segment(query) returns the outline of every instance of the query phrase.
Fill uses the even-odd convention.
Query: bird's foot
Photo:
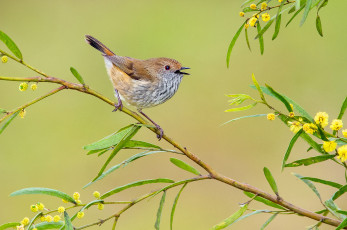
[[[111,112],[115,112],[119,109],[120,110],[122,110],[123,106],[123,104],[121,100],[120,100],[114,105],[115,107],[115,109]]]
[[[161,140],[164,134],[164,132],[162,128],[158,125],[157,124],[155,125],[157,129],[160,133],[161,134],[157,134],[157,137],[159,141]]]

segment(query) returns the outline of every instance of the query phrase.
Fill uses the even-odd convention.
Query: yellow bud
[[[35,83],[31,85],[31,88],[34,92],[37,88],[37,83],[36,85]]]
[[[248,29],[249,28],[249,24],[245,24],[245,29]]]
[[[264,1],[261,5],[261,10],[265,10],[267,7],[267,3],[265,2]]]
[[[257,23],[257,18],[256,17],[252,17],[251,19],[250,17],[248,24],[249,22],[249,25],[253,27],[254,26],[255,26],[256,21]]]
[[[327,152],[329,152],[334,151],[337,145],[338,144],[334,141],[324,141],[323,144],[323,149]]]
[[[268,114],[267,115],[267,119],[271,121],[274,120],[275,120],[275,114],[270,113]]]
[[[53,217],[53,221],[56,222],[57,222],[61,220],[61,217],[58,215],[56,215]]]
[[[342,130],[342,133],[345,138],[347,138],[347,129],[343,129],[345,130]]]
[[[66,209],[62,206],[60,206],[59,208],[58,206],[58,211],[59,213],[63,213],[65,210]]]
[[[37,205],[31,205],[30,207],[32,212],[37,212],[38,210],[38,209]]]
[[[93,195],[95,198],[100,198],[100,192],[96,191],[95,192],[94,190]]]
[[[257,7],[256,4],[252,4],[251,3],[250,8],[254,10],[258,8]]]
[[[294,112],[290,112],[289,115],[289,117],[294,118],[295,115]]]
[[[81,195],[77,192],[76,191],[73,195],[73,197],[75,201],[79,200],[80,196]]]
[[[25,217],[20,223],[25,226],[29,224],[30,220],[28,217]]]
[[[263,15],[262,13],[262,20],[265,22],[269,21],[271,17],[270,16],[268,13],[264,13]]]
[[[19,112],[19,116],[22,118],[24,118],[26,114],[26,111],[27,110],[23,109]],[[40,209],[39,208],[39,210],[40,210]]]
[[[99,202],[98,207],[99,210],[103,210],[104,208],[104,204],[100,203]]]
[[[51,215],[47,215],[45,218],[46,221],[48,222],[52,222],[53,221],[53,217]]]
[[[244,17],[245,13],[243,12],[239,12],[239,16],[242,17]]]
[[[38,208],[38,210],[42,211],[44,208],[45,207],[44,204],[43,204],[39,202],[36,204]]]
[[[8,59],[8,57],[4,55],[4,56],[1,57],[2,64],[3,63],[7,63]]]
[[[338,119],[334,119],[331,123],[331,124],[330,128],[335,131],[336,131],[340,130],[343,126],[343,124],[342,120]]]
[[[77,214],[77,218],[81,219],[82,218],[84,217],[84,212],[78,212]]]
[[[20,91],[24,91],[27,90],[28,86],[29,85],[25,82],[24,82],[19,85],[19,89]]]

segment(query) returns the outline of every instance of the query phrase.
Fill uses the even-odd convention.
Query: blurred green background
[[[314,10],[303,27],[299,27],[300,16],[287,28],[280,31],[279,37],[271,42],[272,31],[265,36],[265,55],[259,55],[258,41],[251,39],[252,53],[247,50],[243,32],[232,53],[230,69],[226,68],[225,58],[228,45],[242,20],[238,15],[242,1],[157,1],[89,1],[52,1],[1,1],[1,30],[13,38],[21,50],[26,61],[50,75],[72,81],[76,81],[68,69],[72,66],[77,69],[90,87],[113,99],[113,91],[105,70],[100,54],[84,42],[84,34],[91,34],[103,42],[117,54],[143,59],[163,56],[177,59],[185,66],[191,67],[191,76],[184,78],[177,94],[167,103],[145,111],[164,128],[165,132],[220,172],[234,179],[251,184],[267,191],[271,191],[262,173],[263,166],[268,167],[276,178],[281,197],[295,204],[313,211],[322,209],[318,199],[305,184],[294,177],[291,172],[344,183],[343,169],[330,162],[326,162],[309,167],[290,168],[280,172],[281,161],[293,134],[278,120],[270,122],[263,118],[248,119],[221,126],[226,121],[244,115],[270,112],[265,107],[259,106],[249,111],[237,113],[223,113],[229,108],[225,94],[244,93],[257,97],[257,92],[249,88],[252,72],[261,84],[266,83],[295,100],[313,115],[319,111],[327,111],[332,119],[337,116],[340,106],[346,95],[346,43],[347,33],[341,21],[347,6],[347,1],[331,1],[327,7],[321,10],[324,38],[320,37],[315,29]],[[98,172],[106,157],[87,156],[82,147],[112,133],[134,120],[122,113],[112,113],[112,107],[95,98],[76,92],[66,90],[28,108],[25,119],[16,119],[0,137],[0,204],[0,223],[19,221],[25,216],[33,217],[29,207],[32,203],[43,202],[50,210],[62,205],[61,200],[43,196],[8,197],[11,192],[26,187],[45,187],[58,189],[70,194],[79,190],[83,202],[91,201],[94,189],[103,192],[136,180],[163,177],[179,180],[192,177],[169,162],[170,154],[159,154],[143,158],[112,174],[107,178],[86,189],[82,189]],[[175,229],[208,229],[238,209],[238,204],[248,200],[238,189],[211,180],[188,184],[177,205],[174,225]],[[135,206],[121,217],[117,229],[153,229],[160,196]],[[58,86],[40,83],[37,91],[20,92],[18,88],[19,82],[0,81],[0,107],[10,110],[43,94]],[[277,217],[267,229],[302,229],[316,221],[291,215]],[[38,75],[11,61],[0,65],[2,76],[29,77]],[[74,222],[78,227],[114,213],[120,207],[106,207],[103,213],[91,207],[84,219]],[[270,215],[262,214],[234,224],[232,229],[258,229]],[[160,184],[131,189],[114,196],[119,200],[128,200],[160,187]],[[179,188],[168,191],[161,225],[162,229],[168,229],[171,206]],[[301,139],[293,150],[290,161],[315,155],[313,151],[306,153],[307,146]],[[158,142],[154,134],[143,128],[135,138],[172,148],[163,141]],[[110,165],[114,165],[135,153],[123,150]],[[317,184],[324,200],[328,199],[334,190]],[[347,209],[347,198],[341,197],[337,202],[341,209]],[[111,229],[111,223],[107,222],[101,228],[95,227],[89,229]],[[261,204],[252,203],[252,208],[264,208]],[[271,99],[272,103],[283,110],[283,106]],[[327,225],[320,229],[333,229]]]

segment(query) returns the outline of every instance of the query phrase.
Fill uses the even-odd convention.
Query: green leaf
[[[248,48],[251,52],[251,47],[249,41],[248,33],[248,29],[246,27],[245,32],[245,37],[246,43],[248,47]]]
[[[228,121],[222,124],[223,125],[224,125],[231,122],[242,119],[246,118],[257,117],[263,116],[267,116],[267,114],[258,114],[254,115],[250,115],[236,118]]]
[[[342,187],[342,185],[338,183],[330,181],[324,180],[318,178],[308,177],[304,177],[301,179],[303,179],[319,183],[324,184],[329,186],[334,187],[338,189]]]
[[[338,119],[342,119],[343,116],[347,108],[347,97],[346,97],[341,107],[340,112],[337,118]]]
[[[118,187],[107,192],[100,197],[100,199],[104,199],[112,195],[120,192],[126,189],[130,188],[147,184],[158,183],[174,183],[174,181],[169,179],[164,178],[160,178],[158,179],[154,179],[142,180],[134,182]]]
[[[64,212],[65,228],[65,230],[73,230],[74,228],[71,222],[71,220],[67,212],[65,210]]]
[[[225,96],[233,98],[227,101],[230,102],[230,105],[239,105],[243,103],[245,101],[249,99],[254,100],[251,96],[244,94],[229,94]]]
[[[165,200],[166,195],[166,191],[164,191],[161,199],[160,202],[159,208],[158,208],[156,221],[154,226],[156,230],[159,230],[160,228],[160,224],[162,212]]]
[[[97,203],[102,203],[105,201],[101,200],[95,200],[93,201],[92,201],[87,204],[80,209],[80,212],[85,211],[83,210],[87,209],[93,205]]]
[[[114,149],[111,153],[109,157],[104,164],[100,170],[98,174],[94,179],[95,180],[102,175],[105,170],[107,166],[116,155],[124,146],[138,131],[141,127],[141,126],[132,125],[130,129],[127,129],[127,132],[122,136],[120,140],[117,144]]]
[[[289,157],[293,147],[296,142],[300,136],[303,132],[303,129],[300,129],[293,137],[290,142],[286,152],[283,159],[282,164],[282,168],[281,166],[282,172],[284,168],[287,161]]]
[[[193,167],[186,163],[178,159],[174,158],[170,158],[171,163],[172,163],[178,167],[182,169],[197,175],[201,175],[200,172]]]
[[[322,27],[321,22],[320,16],[317,14],[316,19],[316,28],[319,34],[319,35],[323,37]]]
[[[347,215],[347,211],[338,210],[337,212],[344,215]]]
[[[261,99],[265,102],[266,102],[264,95],[259,85],[259,84],[254,75],[254,73],[252,73],[252,80],[254,84],[260,95]]]
[[[251,2],[255,0],[247,0],[243,3],[242,3],[241,7],[245,7],[244,6],[249,4]]]
[[[19,113],[19,111],[10,116],[10,119],[9,117],[5,123],[4,123],[2,127],[0,127],[0,134],[2,133],[13,120]]]
[[[296,7],[294,5],[293,8],[292,6],[288,12],[288,14],[290,14],[296,11]]]
[[[32,218],[28,226],[27,225],[27,229],[31,229],[31,227],[38,218],[42,216],[42,212],[37,213],[34,217],[35,218]]]
[[[293,15],[287,23],[286,26],[287,27],[293,20],[305,7],[305,5],[302,5]]]
[[[251,216],[256,214],[263,213],[269,213],[272,211],[266,210],[257,210],[255,211],[250,213],[242,216],[235,221],[234,223],[235,223]]]
[[[271,87],[270,86],[266,84],[266,88],[274,95],[274,97],[281,101],[286,107],[289,112],[292,112],[292,109],[289,102],[280,94]]]
[[[218,230],[223,229],[235,222],[236,220],[240,218],[247,209],[248,208],[248,204],[245,204],[241,206],[241,207],[238,211],[234,213],[229,217],[224,220],[220,223],[212,227],[211,230]]]
[[[318,14],[321,9],[321,8],[325,7],[328,3],[328,0],[324,0],[322,1],[321,2],[319,6],[318,5],[317,14]]]
[[[22,224],[18,222],[8,222],[10,223],[3,224],[0,226],[0,230],[3,230],[11,228],[16,228],[14,227],[18,226]]]
[[[253,199],[266,205],[271,207],[283,210],[287,210],[285,208],[280,205],[266,199],[249,192],[244,191],[244,194],[249,197]]]
[[[276,39],[278,35],[280,30],[281,18],[281,13],[276,19],[275,30],[273,35],[272,40]]]
[[[302,26],[305,22],[309,12],[311,10],[312,0],[307,0],[306,3],[305,9],[303,15],[302,20],[301,18],[300,26]]]
[[[262,225],[260,230],[264,230],[275,218],[278,214],[279,213],[276,213],[274,214]]]
[[[255,102],[255,103],[247,105],[248,106],[239,107],[226,110],[224,111],[226,112],[230,112],[243,111],[253,108],[256,104],[257,106],[257,102]]]
[[[175,198],[172,208],[170,218],[170,230],[174,229],[173,228],[173,221],[174,215],[178,200],[184,188],[186,187],[187,183],[185,183],[181,188]]]
[[[340,197],[340,196],[346,192],[347,192],[347,185],[345,185],[340,188],[339,189],[337,192],[335,192],[331,199],[332,200],[334,201],[335,200]]]
[[[261,55],[263,55],[264,51],[264,42],[263,37],[262,35],[258,37],[259,41]],[[261,27],[259,21],[257,24],[257,27],[258,35],[261,31]]]
[[[62,227],[63,225],[64,227],[64,223],[63,221],[60,221],[56,222],[43,222],[36,224],[35,223],[35,228],[37,228],[37,230],[55,229],[58,229]],[[33,226],[29,229],[32,230],[34,227]]]
[[[79,82],[83,85],[85,85],[85,83],[82,77],[78,72],[77,70],[72,67],[70,67],[70,70],[71,72]]]
[[[234,36],[228,48],[226,61],[227,63],[227,67],[229,67],[230,60],[230,56],[233,48],[240,34],[243,29],[245,24],[246,24],[246,21],[245,21],[238,30]]]
[[[320,155],[318,156],[312,157],[298,160],[291,163],[285,164],[284,168],[285,167],[295,167],[302,166],[302,165],[306,166],[317,163],[325,161],[329,159],[331,159],[335,157],[335,155]]]
[[[0,108],[0,113],[4,113],[7,112],[5,109]]]
[[[344,228],[347,227],[347,218],[345,219],[341,222],[341,224],[334,230],[339,230]]]
[[[275,181],[270,171],[267,167],[265,167],[263,168],[264,174],[270,186],[276,195],[278,195],[278,189]]]
[[[329,212],[341,220],[346,219],[346,216],[338,212],[340,211],[339,207],[335,204],[333,200],[329,199],[324,202],[324,203],[327,208],[328,208]]]
[[[322,202],[321,197],[318,191],[314,185],[313,184],[313,183],[306,179],[303,179],[303,176],[300,175],[295,173],[291,173],[294,175],[306,184],[317,196],[320,200],[320,202],[321,200]]]
[[[242,11],[245,13],[256,11],[258,10],[251,9],[250,7],[245,7]]]
[[[63,199],[74,204],[76,204],[75,200],[67,194],[63,192],[56,190],[47,188],[31,187],[32,188],[27,188],[19,190],[16,191],[10,194],[10,196],[14,196],[32,194],[42,194],[46,195],[53,196]]]
[[[0,31],[0,40],[3,41],[3,42],[14,55],[21,60],[23,59],[21,51],[19,49],[12,39],[6,34],[4,32]]]
[[[254,39],[258,39],[260,36],[264,36],[263,35],[270,27],[274,21],[275,18],[271,18],[273,19],[270,19],[267,23],[262,29],[259,33],[258,31],[258,33]]]
[[[321,147],[321,145],[320,145],[311,138],[307,133],[303,132],[302,131],[301,138],[302,138],[312,147],[317,151],[323,154],[324,152],[324,151]]]

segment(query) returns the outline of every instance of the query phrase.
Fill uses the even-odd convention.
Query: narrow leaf
[[[4,32],[0,31],[0,39],[8,48],[15,56],[21,60],[23,59],[21,51],[19,49],[12,39],[6,34]]]
[[[27,225],[27,229],[30,229],[31,227],[38,218],[42,216],[42,212],[37,213],[34,217],[35,218],[32,218],[28,226]]]
[[[340,197],[340,196],[346,192],[347,192],[347,185],[345,185],[340,188],[339,189],[337,192],[335,192],[331,199],[332,200],[334,201],[335,200]]]
[[[324,184],[329,186],[334,187],[338,189],[342,187],[342,185],[338,183],[330,181],[324,180],[318,178],[308,177],[304,177],[301,179],[303,179],[319,183]]]
[[[265,102],[266,102],[264,95],[259,85],[259,84],[254,75],[254,73],[252,73],[252,80],[254,84],[260,95],[261,99]]]
[[[118,187],[107,192],[100,197],[100,199],[104,199],[112,195],[120,192],[126,189],[130,188],[147,184],[156,183],[174,183],[174,181],[169,179],[163,178],[158,178],[160,179],[155,179],[143,180],[134,182]]]
[[[309,12],[311,10],[312,0],[307,0],[306,3],[305,9],[303,15],[302,20],[301,18],[300,26],[302,26],[305,22]]]
[[[264,51],[264,42],[263,37],[262,35],[258,37],[259,41],[261,55],[263,55]],[[258,35],[261,31],[261,27],[259,21],[257,24],[257,27]]]
[[[258,114],[254,115],[250,115],[236,118],[228,121],[222,124],[223,125],[224,125],[231,122],[242,119],[247,118],[258,117],[263,116],[267,116],[267,114]]]
[[[0,114],[3,113],[8,112],[4,109],[0,108]]]
[[[266,87],[274,96],[276,98],[282,102],[286,107],[289,112],[292,112],[292,109],[289,102],[280,94],[271,87],[268,85],[266,85]]]
[[[225,112],[229,112],[244,111],[252,108],[257,104],[255,101],[255,103],[247,105],[248,106],[239,107],[226,110],[225,111]]]
[[[291,163],[286,164],[285,167],[295,167],[302,166],[302,165],[306,166],[317,163],[325,161],[331,159],[335,157],[335,155],[319,155],[319,156],[307,158],[295,161]]]
[[[274,21],[275,18],[271,18],[273,19],[269,19],[271,20],[267,22],[267,23],[256,36],[255,39],[257,39],[261,36],[263,36],[263,35],[270,27]]]
[[[71,220],[67,212],[65,210],[64,212],[65,228],[65,230],[73,230],[74,228],[71,222]]]
[[[286,26],[287,27],[299,13],[304,9],[305,5],[302,5],[293,15],[287,23]]]
[[[185,183],[181,188],[175,198],[172,208],[170,218],[170,230],[174,229],[173,228],[173,221],[174,215],[178,200],[184,188],[186,187],[187,183]]]
[[[18,222],[8,222],[10,223],[6,223],[0,226],[0,230],[3,230],[11,228],[16,228],[14,227],[18,226],[22,224]]]
[[[275,181],[270,171],[267,167],[265,167],[263,168],[264,174],[270,186],[276,195],[278,195],[278,189]]]
[[[63,192],[61,192],[57,190],[47,188],[43,188],[34,187],[30,188],[27,188],[16,191],[10,194],[10,196],[14,196],[32,194],[43,194],[60,198],[70,202],[76,204],[75,200],[67,194]]]
[[[166,195],[166,191],[164,191],[161,199],[160,202],[159,208],[158,208],[156,221],[154,226],[156,230],[159,230],[160,228],[160,224],[162,212],[165,200]]]
[[[303,131],[301,128],[293,137],[290,142],[286,152],[283,159],[282,164],[282,172],[284,168],[287,161],[289,157],[293,147],[296,142],[300,136],[303,132]]]
[[[174,158],[170,158],[171,163],[172,163],[178,167],[182,169],[197,175],[201,175],[200,172],[193,167],[186,163],[178,159]]]
[[[241,206],[241,208],[236,212],[229,217],[224,220],[220,223],[212,227],[211,230],[218,230],[223,229],[235,222],[236,220],[240,218],[247,209],[248,208],[248,204],[244,204],[246,205]]]
[[[102,175],[102,174],[105,170],[107,166],[116,155],[124,146],[138,131],[141,127],[139,126],[133,125],[130,130],[128,130],[115,147],[113,151],[111,153],[109,157],[104,164],[100,170],[98,174],[94,180],[95,180]]]
[[[303,176],[300,175],[295,173],[291,173],[294,175],[306,184],[317,196],[320,200],[320,202],[321,200],[322,202],[321,197],[318,191],[315,186],[314,186],[312,182],[308,181],[310,180],[303,179]]]
[[[317,14],[318,14],[321,9],[321,8],[325,7],[328,3],[328,0],[324,0],[322,1],[321,2],[319,6],[318,5]]]
[[[234,223],[235,223],[251,216],[256,214],[263,213],[269,213],[272,211],[266,210],[257,210],[255,211],[250,213],[242,216],[235,221]]]
[[[243,29],[245,24],[246,24],[246,21],[245,21],[238,30],[234,36],[228,48],[226,61],[227,63],[227,67],[229,67],[230,60],[230,56],[233,48],[240,34]]]
[[[317,14],[316,21],[316,28],[319,34],[319,35],[323,37],[322,27],[321,22],[320,16]]]
[[[277,18],[276,16],[276,21],[274,34],[273,35],[272,40],[276,39],[278,35],[280,30],[281,18],[281,13]]]
[[[345,219],[341,222],[341,224],[334,230],[339,230],[344,228],[347,227],[347,218]]]
[[[249,197],[253,199],[266,205],[271,207],[283,210],[287,210],[285,208],[280,205],[266,199],[255,195],[255,194],[248,192],[244,191],[244,194]]]
[[[260,230],[264,230],[275,218],[278,214],[279,213],[276,213],[274,214],[262,225]]]
[[[312,139],[309,135],[304,132],[302,132],[301,137],[302,138],[312,147],[317,151],[321,153],[324,153],[323,149],[321,147],[321,145],[320,145]]]
[[[80,212],[85,211],[83,210],[87,209],[93,205],[98,203],[102,203],[105,201],[101,200],[95,200],[93,201],[92,201],[87,204],[80,209]]]
[[[329,199],[324,202],[324,203],[328,209],[331,214],[332,214],[341,220],[346,219],[346,216],[338,212],[340,211],[339,207],[335,204],[333,200]]]
[[[17,112],[12,115],[11,116],[11,117],[7,119],[7,121],[2,125],[4,126],[0,127],[0,134],[2,133],[13,120],[19,113],[19,111]]]
[[[85,83],[82,77],[75,68],[71,67],[70,68],[71,73],[75,76],[75,77],[81,84],[85,85]]]
[[[37,230],[55,229],[58,229],[64,226],[64,222],[63,221],[60,221],[56,222],[40,222],[42,223],[35,224],[35,228],[37,228]],[[34,227],[33,226],[29,229],[32,230]]]
[[[347,215],[347,211],[338,210],[337,212],[344,215]]]
[[[249,41],[248,33],[248,29],[246,27],[245,30],[245,37],[246,43],[247,45],[249,50],[251,51],[251,47]]]
[[[245,7],[244,6],[249,4],[251,2],[255,0],[247,0],[243,3],[242,3],[241,7]]]
[[[341,107],[340,112],[337,119],[342,119],[343,116],[347,108],[347,97],[346,97]]]

